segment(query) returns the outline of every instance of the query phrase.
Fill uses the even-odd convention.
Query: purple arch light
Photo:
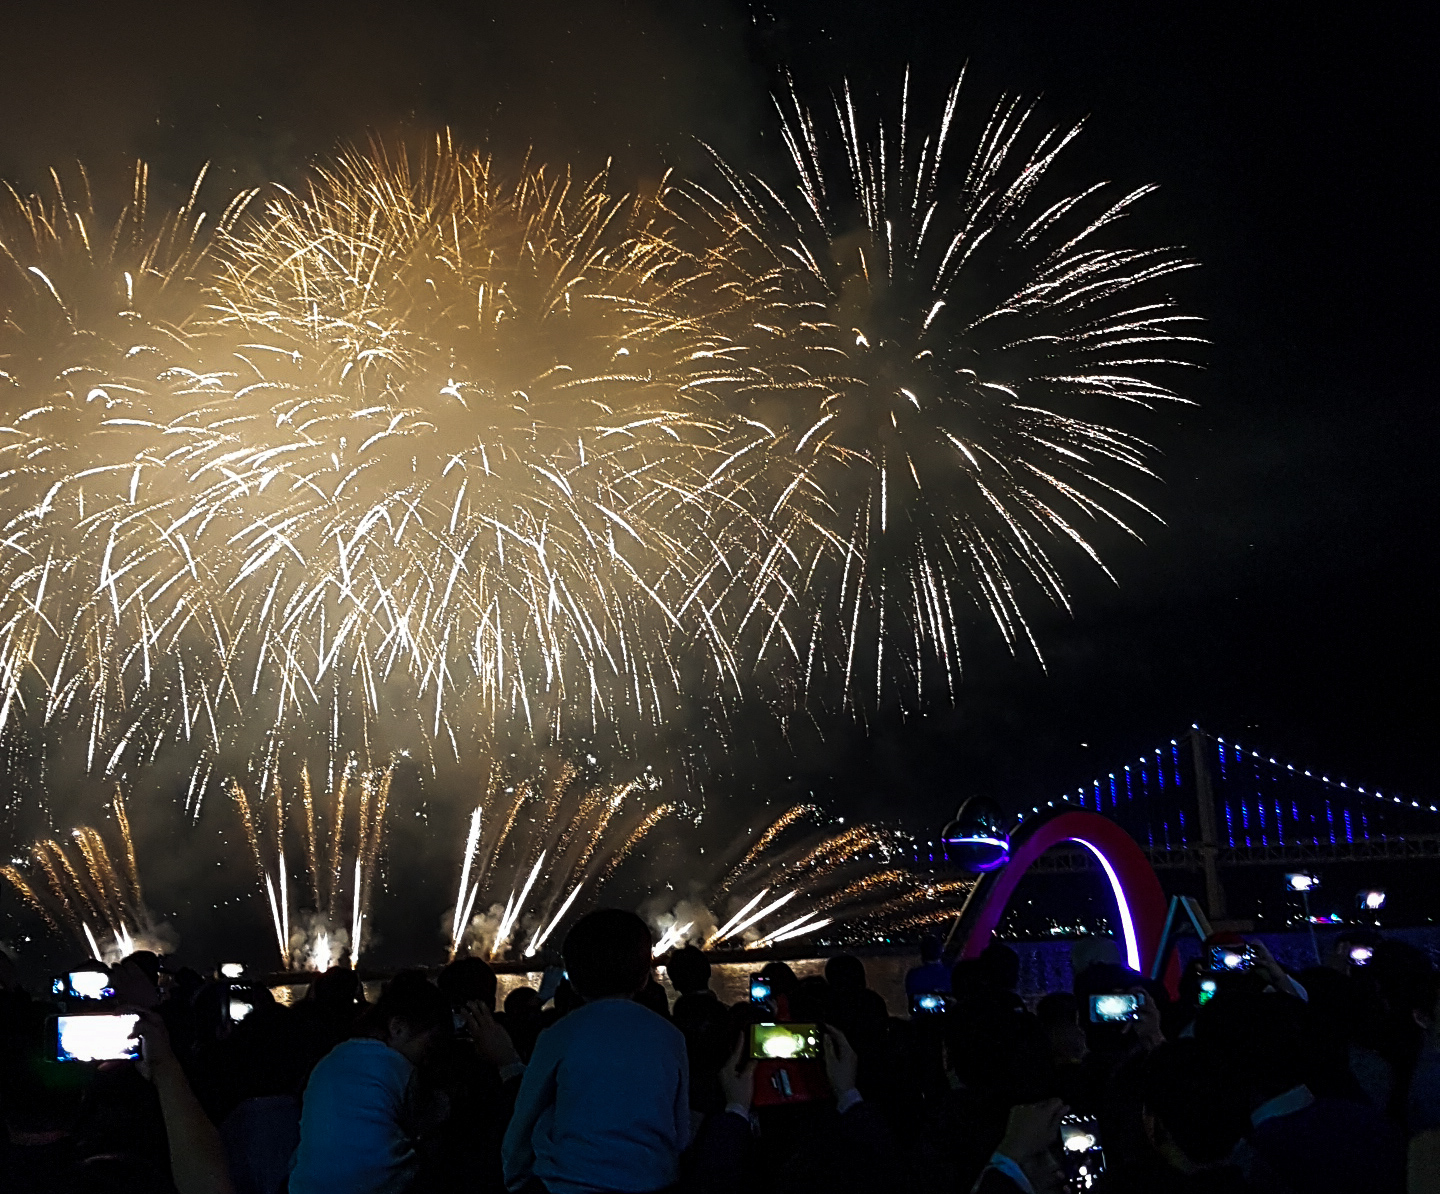
[[[1163,932],[1167,906],[1165,895],[1150,863],[1136,841],[1110,819],[1090,811],[1063,804],[1023,822],[1011,833],[1009,866],[983,875],[968,899],[950,937],[962,940],[961,958],[977,957],[989,942],[1017,885],[1032,864],[1051,847],[1067,840],[1079,844],[1095,856],[1105,874],[1117,907],[1120,932],[1127,966],[1142,974],[1149,974]]]

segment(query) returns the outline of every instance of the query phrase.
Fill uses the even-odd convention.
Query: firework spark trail
[[[608,880],[634,849],[664,817],[671,814],[674,810],[671,804],[662,804],[650,812],[625,840],[621,846],[610,858],[600,877],[601,882]]]
[[[740,934],[794,899],[800,892],[794,891],[786,893],[741,921],[725,933],[717,935],[711,939],[711,944],[719,944],[726,939]]]
[[[97,847],[93,830],[88,832],[83,828],[76,828],[71,835],[77,843],[85,862],[89,879],[93,889],[91,894],[95,897],[95,909],[113,933],[118,933],[122,922],[113,899],[113,887],[106,881],[114,876],[107,875],[108,868],[101,852]]]
[[[91,952],[91,957],[97,960],[103,960],[103,954],[88,923],[84,923],[83,928],[85,941]]]
[[[243,787],[238,781],[232,778],[230,785],[232,798],[237,808],[253,858],[257,870],[263,874],[265,866],[261,853],[259,838],[248,796]]]
[[[112,861],[105,843],[98,831],[92,827],[79,827],[74,832],[74,836],[83,843],[88,841],[94,857],[93,871],[96,883],[102,887],[106,900],[114,909],[121,926],[125,923],[125,914],[134,912],[128,894]]]
[[[133,905],[137,907],[143,903],[143,898],[134,843],[122,790],[117,783],[112,804],[121,833],[128,879],[130,884]]]
[[[338,898],[341,873],[341,854],[343,838],[338,828],[344,824],[347,792],[353,763],[353,759],[347,758],[342,766],[335,789],[332,824],[337,830],[331,834],[329,861],[326,871],[328,885],[327,902],[333,905]]]
[[[667,928],[652,948],[652,958],[658,958],[681,943],[684,939],[686,934],[695,926],[693,921],[681,925],[677,924]]]
[[[544,928],[524,951],[524,957],[532,957],[542,949],[556,927],[561,923],[583,888],[583,882],[576,882],[569,894]]]
[[[757,858],[761,856],[781,834],[804,817],[819,815],[821,811],[817,805],[801,803],[794,806],[781,815],[763,832],[743,858],[719,884],[717,890],[722,894],[744,875]]]
[[[903,836],[865,823],[816,838],[813,831],[796,840],[806,814],[817,810],[800,805],[787,810],[734,852],[744,854],[739,867],[721,863],[720,878],[709,888],[717,901],[727,892],[759,886],[743,898],[725,920],[702,938],[704,948],[741,945],[743,935],[750,933],[745,949],[783,943],[836,924],[849,934],[894,931],[900,922],[910,923],[917,908],[953,918],[957,902],[973,887],[970,880],[941,882],[890,863],[892,855],[905,849]],[[770,918],[796,900],[803,900],[803,912],[777,923]]]
[[[51,892],[55,894],[61,914],[78,937],[80,930],[80,919],[76,916],[73,906],[56,870],[48,848],[53,845],[60,858],[64,861],[64,856],[55,843],[47,842],[37,842],[32,848],[32,856],[44,871]],[[79,890],[78,878],[75,889]]]
[[[716,930],[705,942],[707,948],[730,934],[734,927],[755,908],[771,889],[764,887],[747,902],[727,921]]]
[[[320,890],[321,872],[317,847],[315,810],[314,799],[308,768],[308,763],[302,762],[301,771],[301,790],[305,829],[305,843],[307,867],[310,875],[312,900],[317,910],[321,905]]]
[[[28,904],[43,917],[48,927],[57,933],[61,932],[60,926],[16,867],[8,864],[0,868],[0,875],[4,876]]]

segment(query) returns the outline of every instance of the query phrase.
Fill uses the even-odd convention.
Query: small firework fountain
[[[301,764],[299,788],[303,829],[302,836],[309,903],[292,919],[292,876],[285,853],[286,793],[273,758],[260,779],[261,799],[253,800],[239,780],[231,778],[231,793],[253,855],[258,880],[266,896],[281,961],[286,968],[323,971],[347,955],[351,967],[359,963],[394,774],[394,763],[385,768],[364,770],[351,757],[332,770],[329,790],[318,803],[312,789],[308,764]],[[346,849],[346,825],[351,827],[350,848]]]
[[[492,779],[487,798],[470,815],[456,899],[449,926],[451,958],[463,952],[493,959],[515,952],[528,959],[538,954],[583,893],[594,895],[658,823],[674,811],[671,805],[654,801],[657,782],[648,778],[607,786],[589,786],[579,783],[576,769],[566,765],[552,778],[541,776],[507,784],[498,776]],[[491,901],[487,910],[475,915],[482,893]],[[528,935],[523,951],[515,937],[521,929]]]
[[[79,855],[78,861],[57,838],[34,841],[29,850],[31,862],[45,881],[35,884],[15,864],[0,866],[0,872],[54,932],[68,934],[95,959],[113,962],[136,950],[162,947],[154,919],[144,902],[135,850],[123,795],[118,786],[111,805],[121,834],[120,867],[116,866],[102,834],[92,826],[79,826],[70,833]]]
[[[758,949],[802,939],[829,927],[832,936],[859,941],[911,930],[952,918],[972,885],[971,880],[941,881],[909,870],[894,861],[904,853],[909,839],[895,830],[863,823],[831,832],[821,827],[824,811],[815,804],[798,804],[788,809],[759,832],[736,843],[720,863],[720,878],[670,908],[662,903],[649,905],[650,921],[659,934],[656,956],[687,943],[710,949]]]

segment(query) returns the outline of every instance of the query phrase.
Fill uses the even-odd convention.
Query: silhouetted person
[[[910,969],[905,976],[905,987],[907,996],[934,993],[948,993],[951,989],[950,968],[942,961],[943,943],[937,935],[927,935],[920,943],[921,965]]]
[[[569,931],[562,950],[569,979],[584,1002],[541,1034],[524,1076],[504,1143],[504,1173],[508,1188],[553,1194],[591,1194],[598,1191],[663,1191],[679,1178],[679,1157],[689,1138],[688,1069],[684,1037],[672,1024],[634,999],[651,979],[651,933],[639,916],[616,909],[603,909],[587,915]]]

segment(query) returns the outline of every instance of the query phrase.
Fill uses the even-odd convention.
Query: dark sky
[[[918,829],[976,789],[1015,805],[1051,796],[1168,737],[1192,721],[1368,784],[1434,797],[1435,521],[1432,343],[1422,326],[1432,271],[1432,192],[1422,178],[1435,116],[1420,32],[1398,5],[1335,21],[1313,5],[802,0],[596,0],[574,3],[456,0],[83,4],[55,0],[6,13],[0,91],[0,176],[34,185],[47,165],[81,157],[98,171],[144,154],[163,186],[181,184],[213,159],[218,188],[294,176],[339,139],[446,124],[507,154],[526,146],[591,167],[613,154],[620,177],[644,178],[701,160],[697,136],[741,160],[762,162],[776,145],[764,95],[783,64],[812,92],[850,75],[859,89],[892,88],[909,62],[921,89],[939,90],[968,59],[974,99],[987,104],[1001,88],[1040,95],[1046,120],[1091,119],[1075,157],[1093,176],[1162,184],[1144,215],[1152,238],[1186,245],[1206,266],[1181,292],[1214,338],[1191,394],[1203,405],[1168,428],[1160,509],[1169,524],[1111,557],[1119,588],[1076,575],[1074,619],[1039,618],[1048,673],[978,637],[959,705],[904,722],[882,719],[867,737],[834,726],[824,747],[765,762],[756,783],[777,786],[787,777],[853,804],[905,813]]]

